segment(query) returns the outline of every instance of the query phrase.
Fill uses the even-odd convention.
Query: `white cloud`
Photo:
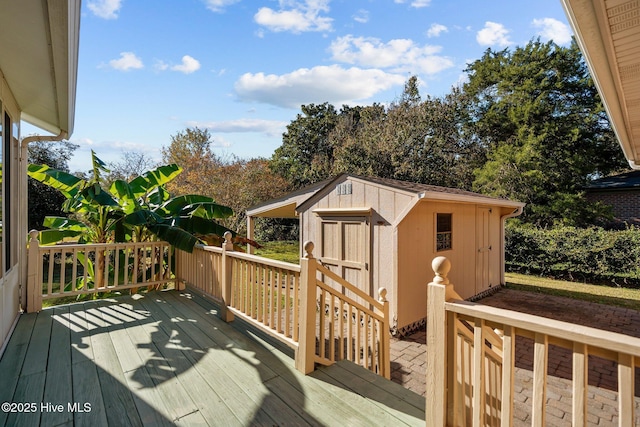
[[[172,70],[181,72],[185,74],[189,74],[194,72],[198,70],[201,66],[199,61],[188,55],[182,56],[182,63],[178,65],[175,65],[170,68]]]
[[[481,45],[490,46],[498,45],[499,46],[507,46],[513,43],[509,39],[509,31],[501,24],[489,21],[487,21],[484,28],[477,33],[476,38],[477,42]]]
[[[359,23],[367,23],[369,20],[369,11],[362,9],[360,9],[353,17],[354,20]]]
[[[420,46],[409,39],[395,39],[385,43],[376,38],[355,37],[350,35],[334,39],[329,49],[332,54],[332,59],[342,62],[366,67],[387,68],[394,72],[405,72],[435,74],[454,65],[452,60],[444,56],[436,55],[443,49],[439,46],[426,45]]]
[[[421,8],[429,6],[431,2],[431,0],[415,0],[410,2],[410,6],[414,8]],[[399,4],[403,4],[406,3],[406,0],[395,0],[395,3]]]
[[[297,109],[303,104],[328,102],[335,105],[354,104],[358,101],[367,99],[379,92],[396,85],[402,85],[406,79],[405,75],[387,73],[381,70],[362,69],[355,67],[345,69],[337,65],[330,66],[318,66],[310,69],[302,68],[287,74],[279,75],[259,73],[246,73],[237,80],[234,86],[236,92],[241,100],[260,102],[287,108]]]
[[[133,52],[121,52],[120,58],[109,61],[109,66],[117,70],[123,71],[127,71],[133,69],[140,69],[144,67],[142,60],[136,56]]]
[[[96,0],[90,1],[87,5],[88,9],[95,15],[101,18],[106,19],[117,19],[119,10],[122,4],[122,0]]]
[[[433,23],[430,27],[427,32],[427,37],[431,38],[434,37],[439,37],[441,33],[448,32],[448,28],[445,26],[441,24],[435,23]]]
[[[532,27],[540,29],[536,34],[546,40],[551,40],[560,45],[571,43],[571,30],[567,25],[553,18],[544,18],[542,19],[534,19],[532,22]]]
[[[207,8],[208,9],[214,12],[223,12],[226,7],[234,4],[240,1],[241,0],[204,0],[205,3]]]
[[[284,131],[288,122],[243,118],[241,119],[225,121],[201,122],[192,121],[186,124],[190,127],[195,127],[206,128],[214,132],[227,133],[248,133],[250,132],[263,133],[269,136],[280,136]]]
[[[329,0],[306,0],[302,2],[296,2],[288,0],[279,0],[280,9],[277,11],[267,7],[260,8],[254,17],[255,22],[275,32],[288,31],[294,33],[298,33],[312,31],[331,31],[333,19],[326,16],[320,16],[321,12],[329,12]]]

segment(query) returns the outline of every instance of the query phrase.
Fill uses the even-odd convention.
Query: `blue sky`
[[[171,135],[188,127],[197,126],[211,130],[215,151],[222,155],[234,154],[240,157],[269,157],[280,144],[286,125],[300,112],[300,104],[329,102],[337,106],[391,102],[401,94],[405,80],[412,75],[419,76],[421,93],[440,97],[464,79],[465,63],[479,58],[488,47],[497,50],[523,45],[536,37],[568,46],[571,34],[560,0],[515,1],[511,0],[202,0],[84,0],[82,7],[75,130],[70,140],[81,147],[70,164],[71,170],[87,170],[91,148],[105,161],[118,161],[126,151],[141,151],[160,161],[162,146],[168,146]],[[23,127],[23,136],[33,132],[33,128]]]

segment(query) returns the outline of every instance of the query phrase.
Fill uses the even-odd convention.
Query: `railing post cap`
[[[34,229],[29,232],[30,239],[31,237],[32,241],[33,239],[37,240],[39,233],[39,231]]]
[[[223,235],[224,238],[226,242],[230,242],[232,238],[232,233],[230,231],[226,231]]]
[[[382,303],[386,302],[387,289],[384,287],[380,287],[378,290],[378,294],[379,296],[378,301]]]
[[[311,241],[306,241],[303,246],[305,253],[305,258],[315,258],[313,257],[314,243]]]
[[[432,268],[436,276],[433,281],[434,283],[441,284],[447,284],[448,280],[447,276],[451,268],[451,263],[445,256],[440,256],[433,259],[432,264]]]

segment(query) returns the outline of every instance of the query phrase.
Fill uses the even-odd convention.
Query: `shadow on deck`
[[[187,292],[167,291],[138,296],[73,304],[46,309],[37,314],[22,315],[0,363],[0,402],[15,403],[8,411],[0,411],[0,426],[30,425],[237,425],[424,425],[424,398],[349,362],[341,362],[304,376],[295,370],[290,354],[271,344],[259,333],[239,320],[227,325],[218,318],[216,305]]]

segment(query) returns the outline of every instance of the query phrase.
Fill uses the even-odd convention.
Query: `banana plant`
[[[104,162],[92,151],[92,170],[90,179],[83,179],[63,171],[53,169],[45,165],[28,165],[28,174],[31,178],[57,189],[67,198],[62,207],[71,217],[46,217],[44,223],[47,229],[40,232],[39,239],[42,245],[54,244],[70,237],[81,243],[141,242],[155,238],[166,241],[176,248],[190,252],[200,240],[198,236],[222,235],[227,231],[234,232],[219,224],[214,220],[230,217],[233,213],[230,208],[218,204],[210,197],[199,195],[185,195],[172,198],[164,186],[180,174],[183,169],[175,164],[161,166],[146,172],[130,181],[116,180],[107,189],[103,175],[109,172]],[[105,269],[104,253],[96,253],[94,284],[101,287]]]
[[[79,243],[96,243],[141,241],[148,240],[151,235],[168,242],[177,248],[190,252],[199,240],[196,236],[212,234],[221,236],[226,231],[232,231],[214,221],[232,216],[233,212],[230,208],[218,204],[210,197],[199,195],[185,195],[172,198],[163,186],[182,173],[182,168],[175,164],[160,166],[141,175],[128,182],[118,179],[105,190],[102,174],[110,171],[92,150],[92,178],[85,180],[63,171],[53,169],[45,165],[29,165],[28,174],[31,178],[57,189],[67,198],[62,209],[71,214],[73,218],[47,217],[44,224],[48,229],[40,232],[40,243],[44,245],[59,242],[65,238],[78,238]]]

